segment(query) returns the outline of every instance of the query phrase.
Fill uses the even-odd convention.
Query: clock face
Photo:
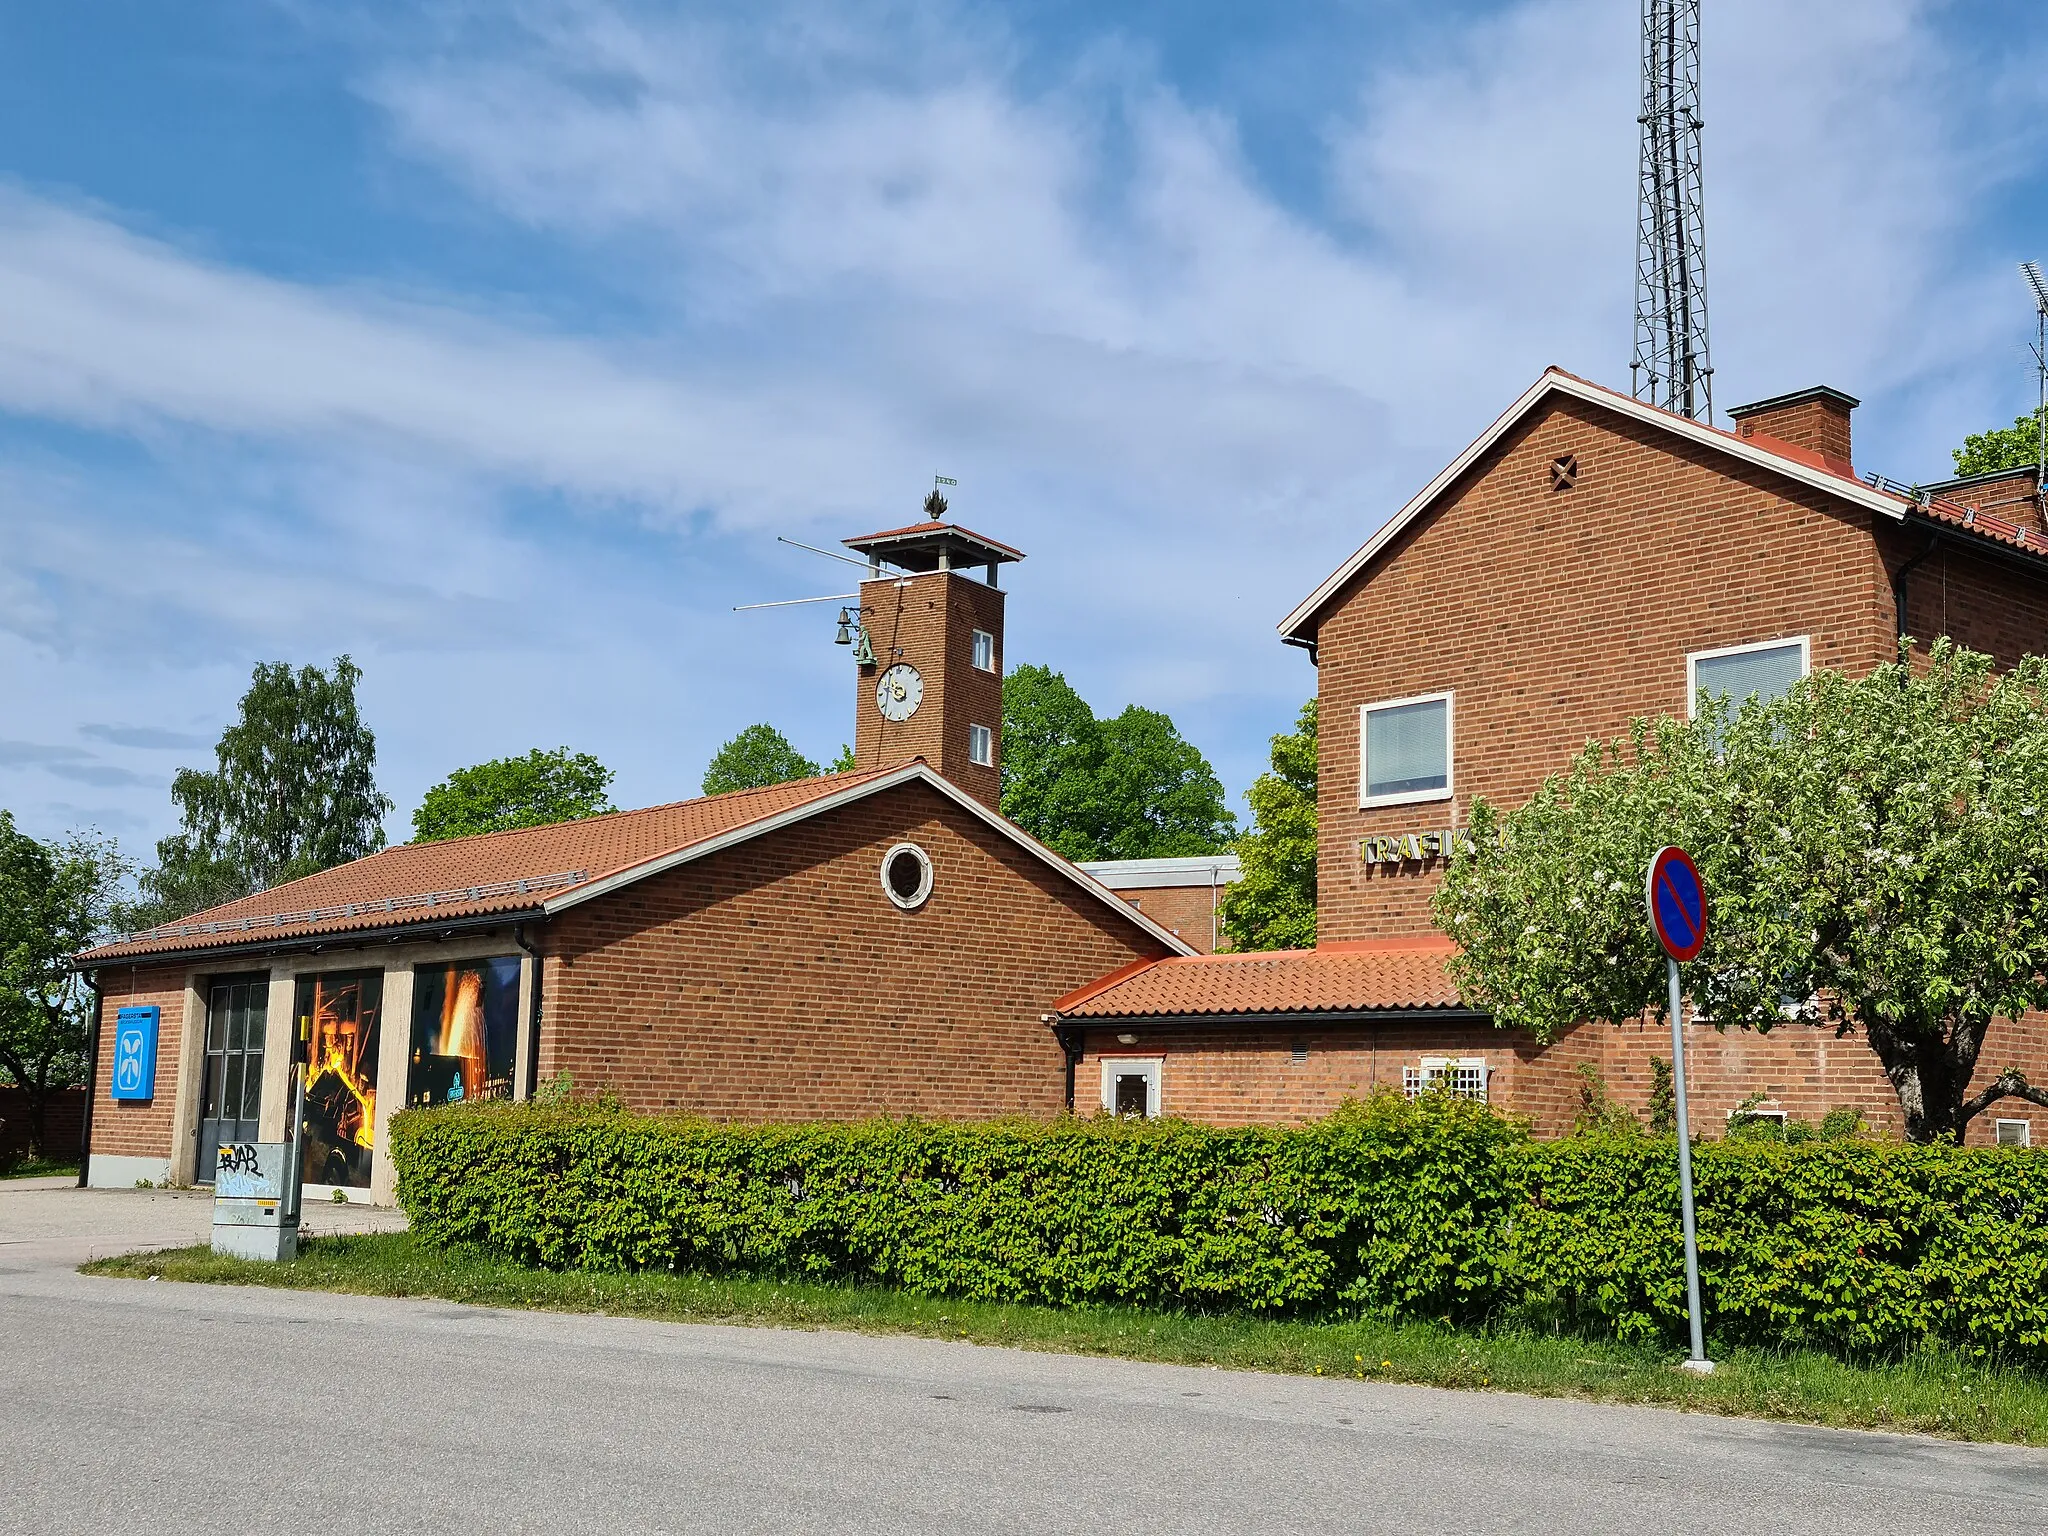
[[[877,687],[877,704],[882,714],[891,721],[901,721],[909,718],[918,708],[922,698],[923,688],[921,676],[915,668],[907,663],[898,663],[887,668],[880,676]]]

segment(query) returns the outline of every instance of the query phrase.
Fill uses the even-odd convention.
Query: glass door
[[[262,1090],[263,1062],[268,1006],[268,976],[215,978],[209,988],[195,1183],[212,1183],[220,1145],[257,1139]]]

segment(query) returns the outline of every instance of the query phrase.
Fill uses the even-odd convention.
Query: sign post
[[[1690,1355],[1682,1367],[1698,1374],[1711,1374],[1715,1366],[1705,1355],[1698,1271],[1696,1230],[1686,1086],[1680,963],[1696,958],[1704,944],[1709,916],[1702,878],[1689,855],[1679,847],[1666,846],[1653,857],[1646,876],[1645,898],[1652,929],[1667,956],[1668,1006],[1673,1041],[1673,1077],[1684,1250],[1690,1325]]]

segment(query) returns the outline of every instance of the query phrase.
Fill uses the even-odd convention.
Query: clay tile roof
[[[542,903],[612,874],[874,779],[887,770],[832,775],[534,828],[388,848],[368,857],[103,945],[78,957],[81,964],[91,965],[272,940],[385,928],[534,910]]]
[[[1464,1011],[1446,963],[1455,949],[1449,940],[1436,935],[1413,936],[1323,945],[1315,949],[1176,957],[1136,963],[1073,992],[1054,1006],[1058,1015],[1075,1020],[1429,1010]]]
[[[1940,496],[1919,498],[1914,510],[1916,515],[1941,524],[1967,531],[1991,541],[2026,551],[2036,556],[2048,556],[2048,536],[2003,518]]]

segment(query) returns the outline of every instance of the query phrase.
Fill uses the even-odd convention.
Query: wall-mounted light
[[[1127,1046],[1136,1045],[1138,1037],[1132,1033],[1121,1033],[1116,1036],[1119,1044]]]

